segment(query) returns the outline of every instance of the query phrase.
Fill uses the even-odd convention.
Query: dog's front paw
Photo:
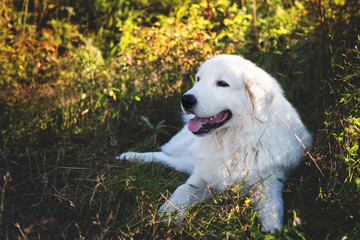
[[[174,205],[169,201],[168,201],[159,208],[158,213],[158,217],[161,218],[166,218],[176,222],[183,222],[185,216],[187,212]]]
[[[122,160],[123,159],[130,161],[134,161],[136,159],[136,155],[139,153],[133,152],[125,152],[127,153],[122,153],[122,154],[116,157],[116,159]]]

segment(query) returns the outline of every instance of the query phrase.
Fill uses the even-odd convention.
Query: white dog
[[[239,56],[229,55],[221,55],[202,63],[195,78],[195,84],[182,98],[182,110],[191,116],[186,126],[166,144],[161,147],[161,152],[134,153],[130,152],[122,154],[117,158],[147,162],[155,161],[191,174],[186,183],[178,187],[171,197],[159,210],[159,215],[167,215],[175,211],[180,215],[186,212],[188,207],[211,196],[211,192],[224,190],[234,184],[239,183],[249,191],[254,201],[256,209],[264,231],[273,231],[281,228],[283,217],[283,207],[282,192],[286,173],[297,165],[302,157],[303,153],[311,148],[312,138],[293,107],[285,98],[281,88],[275,79],[251,62]]]

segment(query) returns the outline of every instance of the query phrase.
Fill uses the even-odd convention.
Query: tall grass
[[[1,177],[0,234],[4,239],[24,238],[33,239],[53,238],[66,239],[270,239],[320,239],[359,238],[359,156],[358,152],[359,122],[359,56],[356,30],[359,25],[359,5],[348,1],[317,1],[299,2],[257,1],[257,39],[253,33],[252,2],[240,1],[135,1],[94,1],[89,5],[88,1],[62,1],[54,3],[39,1],[4,1],[0,3],[0,173]],[[169,222],[156,217],[158,208],[188,176],[156,164],[140,165],[114,159],[123,151],[154,151],[181,128],[179,101],[181,94],[191,86],[197,66],[209,57],[223,52],[245,55],[276,77],[284,88],[288,98],[299,110],[302,117],[312,131],[316,140],[312,153],[326,178],[321,176],[311,159],[305,158],[284,189],[285,207],[285,219],[282,231],[271,235],[262,232],[248,195],[242,193],[236,186],[215,196],[212,200],[192,207],[183,223]]]

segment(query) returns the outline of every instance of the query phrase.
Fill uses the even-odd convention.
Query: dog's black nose
[[[184,94],[181,100],[182,105],[185,110],[189,110],[190,109],[197,103],[197,101],[194,95],[190,94]]]

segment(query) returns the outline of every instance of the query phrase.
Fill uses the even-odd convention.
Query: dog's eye
[[[218,80],[216,83],[217,86],[222,87],[229,87],[229,84],[223,80]]]

